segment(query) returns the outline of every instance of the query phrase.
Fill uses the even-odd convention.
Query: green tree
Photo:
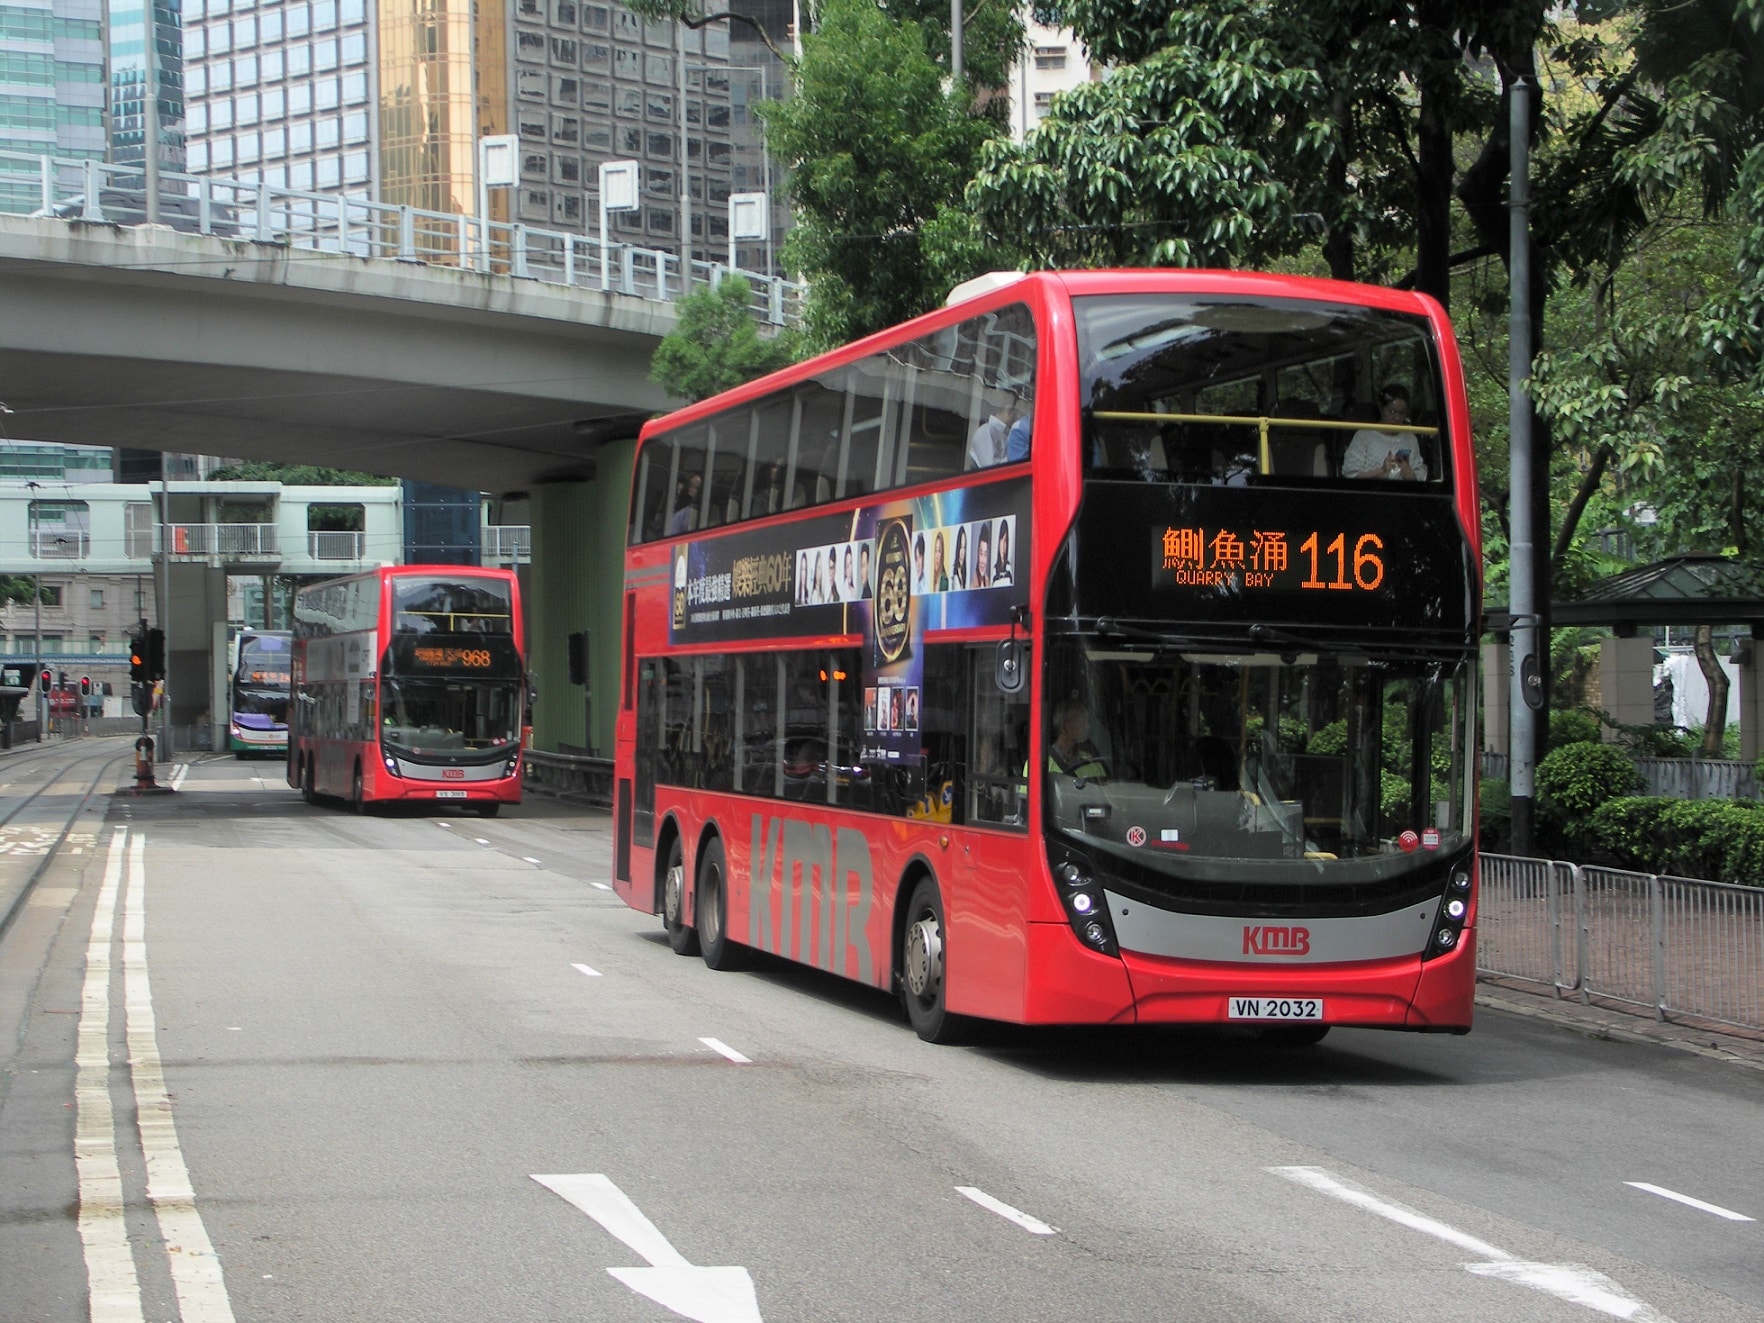
[[[272,461],[247,461],[217,468],[208,475],[208,481],[274,481],[297,486],[398,486],[399,478],[300,464],[290,464]]]
[[[37,599],[37,582],[32,576],[0,576],[0,604],[33,605]]]
[[[880,10],[873,0],[828,0],[820,9],[817,29],[805,35],[792,98],[763,107],[771,149],[791,171],[790,190],[797,218],[784,247],[784,263],[804,276],[810,291],[803,320],[811,349],[831,347],[922,313],[940,302],[952,284],[973,274],[977,253],[972,229],[958,205],[983,143],[997,131],[993,123],[975,114],[966,88],[947,91],[925,25]]]
[[[693,401],[704,399],[789,364],[792,356],[792,336],[762,338],[751,310],[752,290],[746,277],[730,272],[713,288],[698,289],[679,301],[676,326],[659,344],[652,359],[651,378],[672,395]]]

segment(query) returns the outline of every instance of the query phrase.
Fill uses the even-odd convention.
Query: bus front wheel
[[[913,889],[907,912],[902,952],[901,992],[909,1020],[921,1039],[943,1045],[960,1041],[966,1027],[965,1019],[946,1010],[948,971],[945,912],[937,884],[930,876],[922,877]]]
[[[676,954],[691,955],[698,952],[699,946],[697,934],[693,927],[686,922],[684,911],[684,865],[683,848],[679,838],[675,837],[670,846],[663,883],[663,924],[671,948]]]
[[[352,811],[358,815],[365,814],[367,810],[367,805],[364,798],[362,773],[359,764],[353,770],[352,784],[349,804]]]
[[[720,839],[714,839],[707,844],[699,867],[695,899],[695,915],[703,959],[709,969],[731,972],[747,965],[751,949],[727,938],[727,873],[725,852]]]
[[[301,795],[304,802],[310,805],[315,803],[317,798],[314,783],[314,773],[312,760],[310,756],[302,761],[301,782]]]

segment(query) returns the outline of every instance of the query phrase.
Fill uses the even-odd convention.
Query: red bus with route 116
[[[1426,296],[1351,284],[1240,273],[1145,270],[1040,273],[978,281],[941,310],[647,424],[636,456],[624,587],[622,680],[615,750],[615,884],[633,908],[660,914],[673,946],[727,969],[757,948],[899,993],[919,1034],[943,1042],[972,1017],[1026,1023],[1238,1023],[1285,1042],[1313,1042],[1335,1025],[1465,1033],[1471,1025],[1475,958],[1475,684],[1481,604],[1477,485],[1461,366],[1447,317]]]
[[[520,803],[522,738],[527,688],[520,593],[513,571],[450,565],[407,565],[380,569],[303,588],[295,597],[292,637],[292,698],[289,704],[288,779],[309,802],[320,796],[345,798],[358,812],[374,802],[426,802],[472,808],[484,816],[495,816],[504,803]]]

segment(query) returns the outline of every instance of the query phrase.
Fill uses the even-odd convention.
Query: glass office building
[[[103,0],[0,0],[0,152],[102,160],[106,152],[104,62]],[[34,163],[0,159],[0,211],[25,214],[41,206],[39,175]]]
[[[108,41],[110,61],[110,158],[115,164],[138,165],[145,161],[146,93],[151,69],[157,91],[158,131],[158,161],[164,169],[181,172],[186,168],[182,17],[180,0],[113,0],[108,11]],[[152,50],[148,46],[149,11],[151,12]]]

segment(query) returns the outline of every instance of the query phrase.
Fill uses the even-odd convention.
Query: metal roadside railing
[[[157,194],[161,223],[180,231],[319,252],[390,259],[610,292],[666,303],[685,293],[678,254],[587,235],[370,200],[366,196],[314,193],[214,175],[190,175],[160,170]],[[0,150],[0,179],[21,195],[29,188],[36,206],[29,214],[86,223],[141,224],[146,216],[144,167]],[[694,261],[690,268],[693,285],[713,284],[732,271],[749,279],[754,314],[771,327],[799,321],[803,288],[794,282],[713,262]]]
[[[1764,1031],[1764,888],[1485,853],[1482,857],[1477,931],[1479,972],[1547,987],[1557,996],[1609,1002],[1650,1011],[1660,1020],[1690,1018]]]

